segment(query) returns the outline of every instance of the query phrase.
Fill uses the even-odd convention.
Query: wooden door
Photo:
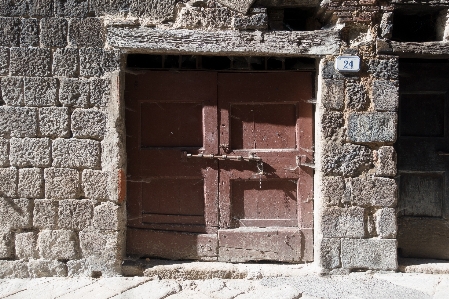
[[[449,109],[448,95],[449,85],[449,63],[438,61],[406,61],[400,61],[399,137],[396,146],[398,157],[399,191],[398,214],[398,244],[400,256],[406,257],[449,259],[449,195],[448,191],[449,181],[449,125],[448,121]]]

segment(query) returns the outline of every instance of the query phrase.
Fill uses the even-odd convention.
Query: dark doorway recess
[[[398,158],[399,199],[398,206],[398,240],[399,254],[403,257],[445,259],[449,259],[449,109],[449,62],[445,60],[413,60],[405,59],[400,61],[399,135],[396,147]]]
[[[392,40],[403,42],[424,42],[441,40],[440,34],[439,32],[444,25],[440,23],[440,18],[444,17],[440,14],[441,9],[433,7],[419,6],[414,6],[412,7],[406,7],[398,9],[394,11],[393,24]]]

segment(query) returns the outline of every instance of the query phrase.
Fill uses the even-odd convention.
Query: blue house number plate
[[[335,69],[341,72],[356,72],[360,71],[360,57],[356,56],[340,56],[336,58],[335,63]]]

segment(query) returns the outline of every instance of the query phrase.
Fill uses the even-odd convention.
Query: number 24
[[[346,60],[345,62],[344,60],[344,69],[353,69],[354,65],[353,67],[353,61]]]

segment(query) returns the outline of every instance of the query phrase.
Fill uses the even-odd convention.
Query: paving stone
[[[161,299],[181,291],[181,288],[178,282],[174,281],[164,281],[166,280],[159,281],[149,281],[145,283],[134,288],[132,288],[111,298],[115,299]]]
[[[57,202],[50,199],[37,199],[33,202],[35,202],[33,214],[34,215],[33,220],[33,226],[40,229],[57,229],[57,214],[58,216],[57,209],[58,209]]]
[[[180,292],[179,293],[168,296],[167,299],[208,299],[212,298],[208,296],[199,292],[191,290],[184,290]]]
[[[39,131],[41,136],[49,137],[53,138],[60,137],[68,137],[70,132],[69,123],[69,112],[68,108],[64,107],[44,107],[39,109]]]
[[[38,258],[38,253],[36,243],[36,236],[34,232],[27,232],[23,233],[19,233],[15,235],[15,253],[16,257],[20,259],[24,259],[28,260],[29,259]]]
[[[100,167],[100,160],[101,156],[100,145],[98,141],[83,139],[57,139],[53,141],[53,166],[56,167],[85,168],[90,168],[94,169]]]
[[[137,0],[131,0],[130,12],[133,16],[149,18],[153,20],[153,23],[160,23],[164,21],[173,19],[174,13],[175,0],[150,0],[143,3]]]
[[[325,175],[330,175],[334,174],[337,175],[352,176],[357,174],[357,173],[366,169],[372,164],[372,153],[370,149],[364,146],[349,144],[340,145],[333,143],[329,143],[324,146],[323,153],[322,170]]]
[[[71,125],[73,136],[77,138],[90,138],[95,139],[102,140],[106,132],[106,114],[98,110],[94,109],[75,109],[72,114],[71,119]]]
[[[298,290],[291,286],[287,285],[282,285],[277,287],[269,288],[263,288],[257,289],[253,291],[249,291],[248,293],[237,296],[235,299],[269,299],[273,298],[294,299],[298,298],[302,294]]]
[[[364,209],[359,207],[342,208],[336,207],[330,207],[324,209],[322,213],[321,226],[321,230],[324,237],[333,238],[343,237],[356,238],[363,238],[365,235],[364,213]]]
[[[4,229],[0,230],[0,259],[8,259],[13,257],[14,250],[13,249],[14,245],[13,244],[13,235],[11,231],[7,229]]]
[[[76,47],[94,47],[103,48],[105,40],[105,35],[104,28],[102,20],[96,18],[77,18],[71,19],[69,30],[69,38],[71,46]]]
[[[20,46],[23,47],[38,47],[39,45],[39,34],[40,30],[39,25],[39,20],[37,19],[31,18],[21,19],[22,24],[21,27],[20,42]]]
[[[323,199],[323,203],[327,206],[335,206],[339,205],[343,198],[345,191],[345,183],[343,177],[323,177],[321,187],[321,195]]]
[[[109,102],[110,102],[111,98],[111,80],[109,79],[104,79],[92,78],[90,81],[90,103],[95,106],[98,107],[106,107]]]
[[[19,174],[18,193],[19,197],[26,198],[41,198],[44,194],[43,190],[44,188],[43,173],[42,169],[36,168],[25,168],[23,169],[19,169]]]
[[[40,256],[45,259],[58,260],[74,259],[77,257],[76,246],[76,236],[73,231],[65,230],[44,230],[39,232],[38,238],[37,242]]]
[[[126,290],[131,289],[140,285],[149,279],[141,277],[137,278],[122,278],[117,277],[113,278],[105,278],[95,281],[91,284],[73,291],[64,295],[58,298],[65,299],[88,298],[94,293],[96,299],[105,299],[110,298],[121,293]]]
[[[59,202],[58,219],[58,224],[59,228],[64,229],[68,229],[77,231],[82,230],[90,226],[93,215],[93,208],[96,201],[84,199],[82,200],[76,199],[72,200],[62,200]]]
[[[346,83],[345,100],[347,108],[357,111],[361,111],[367,108],[367,106],[369,103],[365,86],[359,81],[351,80]]]
[[[11,138],[10,143],[10,161],[11,165],[19,167],[26,167],[30,166],[37,167],[46,167],[50,166],[51,162],[51,143],[50,139],[46,138]]]
[[[85,108],[89,106],[90,89],[90,85],[88,80],[80,79],[73,79],[70,78],[66,79],[61,79],[61,85],[59,97],[59,101],[65,106],[77,108]]]
[[[56,78],[24,78],[24,101],[26,106],[35,106],[39,107],[46,106],[53,106],[57,105],[57,101],[58,81]]]
[[[349,115],[348,122],[348,137],[351,142],[363,143],[382,142],[396,142],[397,120],[397,114],[390,112],[378,112],[376,113],[354,113]]]
[[[345,93],[344,92],[345,87],[344,80],[337,80],[323,79],[321,87],[322,101],[324,107],[331,110],[343,110],[344,106]]]
[[[396,240],[365,239],[364,239],[342,239],[341,252],[342,267],[350,269],[362,269],[385,270],[395,270],[397,267],[397,245]]]
[[[105,172],[97,170],[91,170],[87,169],[83,170],[82,177],[82,184],[84,193],[87,198],[101,200],[105,200],[109,199],[109,182],[110,176],[109,172]]]
[[[9,50],[8,48],[0,47],[0,75],[8,75],[9,73]]]
[[[398,58],[394,57],[390,57],[386,59],[373,59],[369,60],[368,65],[368,72],[372,74],[375,78],[380,79],[398,79],[399,73],[398,67],[399,63],[399,62]]]
[[[42,47],[63,47],[67,46],[68,22],[65,18],[43,18],[41,21],[41,26],[40,41]]]
[[[374,215],[376,223],[376,230],[380,238],[389,239],[396,238],[397,230],[396,213],[395,209],[391,208],[384,208],[378,210]]]
[[[52,199],[70,199],[79,197],[80,181],[79,183],[80,176],[78,171],[74,169],[58,168],[48,168],[44,169],[45,189],[45,197]]]
[[[35,137],[37,134],[37,109],[35,108],[16,107],[4,106],[0,106],[0,136],[23,137]]]
[[[17,169],[15,168],[0,168],[0,196],[11,197],[15,197],[17,193]]]
[[[30,278],[54,277],[67,277],[67,266],[62,262],[54,260],[30,260],[28,263],[28,267]],[[20,294],[20,296],[24,296],[26,294]]]
[[[341,250],[340,246],[341,240],[337,238],[323,238],[320,243],[319,251],[320,257],[320,266],[325,269],[332,269],[340,267],[340,256]]]
[[[397,159],[396,157],[396,153],[393,146],[381,146],[376,153],[375,157],[376,175],[379,176],[388,176],[393,177],[396,175],[397,171],[396,163]]]
[[[28,199],[12,199],[0,198],[0,223],[2,223],[4,229],[24,229],[31,228],[32,224],[32,202]]]
[[[350,197],[351,203],[363,206],[392,207],[396,206],[397,200],[397,185],[395,179],[375,177],[371,178],[359,177],[358,178],[348,179],[346,182],[346,187]]]
[[[105,50],[98,48],[82,48],[79,50],[80,60],[80,75],[86,77],[102,77],[105,73],[118,70],[120,66],[120,52],[117,50]]]
[[[1,80],[1,87],[2,99],[7,105],[12,106],[22,106],[24,103],[24,85],[23,78],[19,77],[2,77]]]
[[[58,76],[67,77],[74,77],[79,73],[79,68],[78,49],[74,48],[66,48],[64,49],[56,49],[53,56],[53,67],[52,65],[54,75]]]
[[[51,71],[51,53],[50,49],[36,48],[11,48],[10,53],[10,74],[14,76],[35,76],[40,77],[45,76],[49,76]]]
[[[20,40],[21,22],[21,18],[0,17],[0,46],[11,47],[15,47],[19,46]]]
[[[111,202],[102,203],[94,208],[93,226],[97,229],[104,230],[118,230],[123,229],[125,221],[125,216],[123,207],[115,204]]]
[[[399,97],[399,81],[378,80],[374,80],[372,88],[372,98],[375,111],[397,111],[398,107]]]
[[[6,139],[0,137],[0,167],[5,167],[9,166],[9,141]]]
[[[82,1],[74,0],[56,0],[54,1],[55,9],[55,13],[57,16],[72,17],[86,17],[89,12],[89,1],[87,0],[80,0]]]

